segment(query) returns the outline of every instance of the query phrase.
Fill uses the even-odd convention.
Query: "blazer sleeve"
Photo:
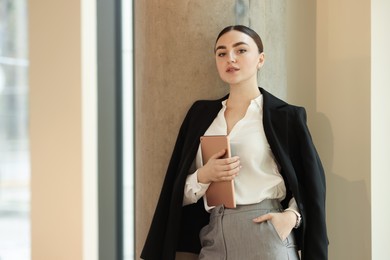
[[[313,260],[311,259],[324,260],[328,259],[328,241],[326,227],[325,203],[326,191],[325,174],[318,154],[316,150],[306,123],[307,118],[305,109],[300,106],[297,110],[297,124],[296,128],[298,132],[299,145],[301,161],[302,179],[300,180],[304,190],[304,206],[306,214],[303,220],[305,222],[304,239],[304,243],[302,253],[302,259]]]

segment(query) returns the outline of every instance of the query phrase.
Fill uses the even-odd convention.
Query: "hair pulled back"
[[[232,31],[238,31],[246,34],[252,38],[256,44],[260,53],[264,52],[263,51],[263,45],[262,41],[260,37],[255,31],[248,27],[243,25],[232,25],[226,27],[221,31],[217,37],[215,44],[216,44],[220,37],[226,33]]]

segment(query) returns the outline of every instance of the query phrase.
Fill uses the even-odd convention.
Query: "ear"
[[[265,61],[265,57],[264,52],[263,52],[259,54],[259,61],[257,65],[257,69],[259,70],[263,65]]]

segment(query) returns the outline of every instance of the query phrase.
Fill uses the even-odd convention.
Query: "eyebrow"
[[[236,47],[238,46],[241,45],[245,44],[243,45],[247,45],[249,46],[247,43],[243,42],[238,42],[236,43],[231,46]],[[222,45],[218,46],[215,50],[215,52],[220,49],[226,49],[226,46]]]

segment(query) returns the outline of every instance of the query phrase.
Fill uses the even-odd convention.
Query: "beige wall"
[[[73,13],[74,9],[79,10],[79,1],[42,1],[37,0],[29,2],[30,16],[30,71],[30,124],[32,174],[31,185],[32,259],[36,260],[63,259],[81,259],[82,253],[82,208],[81,169],[82,165],[81,136],[81,92],[80,35],[80,16],[76,15],[69,19],[69,13]],[[73,250],[64,250],[64,243]],[[59,9],[64,12],[52,12]]]
[[[287,53],[288,69],[288,101],[305,106],[308,113],[308,124],[326,171],[327,185],[327,221],[330,244],[329,251],[329,259],[370,259],[371,252],[370,179],[370,164],[371,160],[370,149],[370,51],[370,1],[360,1],[358,6],[354,1],[312,1],[302,0],[287,5],[288,49]]]
[[[96,91],[94,54],[94,6],[93,1],[86,0],[82,3],[78,0],[57,1],[29,0],[29,11],[30,107],[31,181],[31,255],[33,260],[66,260],[97,259],[97,224],[96,167],[96,108],[94,91]],[[84,111],[87,117],[83,117]]]
[[[371,259],[371,154],[370,149],[371,135],[370,131],[371,121],[371,83],[371,52],[370,39],[371,31],[370,26],[371,16],[369,0],[362,0],[357,2],[353,0],[341,1],[329,0],[327,1],[317,1],[317,45],[316,56],[317,60],[316,77],[316,110],[319,118],[314,123],[314,134],[318,141],[318,149],[322,153],[327,173],[327,209],[330,243],[330,259]]]
[[[370,79],[371,57],[370,34],[370,1],[341,1],[333,0],[312,2],[314,1],[301,0],[297,2],[287,4],[288,29],[287,48],[288,101],[305,106],[308,113],[308,124],[326,171],[327,185],[327,214],[328,234],[330,242],[329,251],[329,259],[371,259],[371,190],[370,181],[371,175],[370,128],[371,124]]]

